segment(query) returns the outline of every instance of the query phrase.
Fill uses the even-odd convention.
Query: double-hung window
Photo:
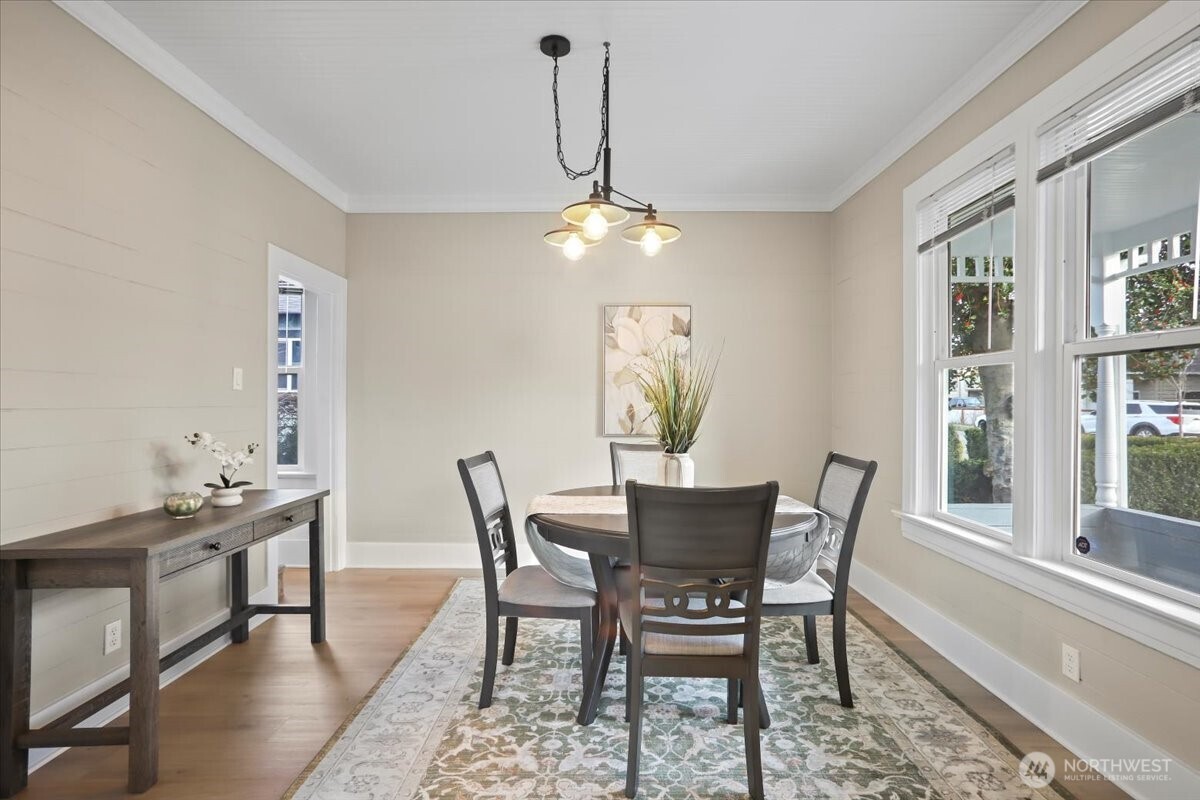
[[[302,454],[303,438],[301,434],[301,393],[304,382],[304,369],[303,350],[305,321],[304,306],[305,295],[303,285],[280,277],[278,289],[277,372],[277,466],[282,471],[299,471],[303,468]]]
[[[936,426],[939,438],[937,514],[990,535],[1010,537],[1013,523],[1014,433],[1014,306],[1016,301],[1015,226],[1015,159],[1011,147],[927,199],[917,212],[921,232],[920,267],[937,299],[929,319],[934,361],[922,379],[936,384],[927,394],[938,399]]]
[[[1170,6],[1155,14],[1163,22],[1131,31],[1001,121],[905,190],[905,457],[902,529],[905,536],[984,572],[1194,664],[1200,664],[1200,277],[1196,251],[1200,217],[1200,13]]]
[[[1072,430],[1069,520],[1057,545],[1071,564],[1194,603],[1200,590],[1200,413],[1187,399],[1200,389],[1200,285],[1195,248],[1200,190],[1200,41],[1190,39],[1165,53],[1139,74],[1086,100],[1043,128],[1038,139],[1038,179],[1043,215],[1061,248],[1065,305],[1060,370],[1066,417]]]

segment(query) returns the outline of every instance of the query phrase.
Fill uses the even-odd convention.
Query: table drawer
[[[253,524],[247,523],[237,527],[205,538],[163,555],[160,562],[161,574],[165,576],[210,559],[218,558],[244,547],[254,541]]]
[[[308,522],[316,517],[316,502],[295,506],[275,516],[254,522],[254,539],[260,539],[284,531]]]

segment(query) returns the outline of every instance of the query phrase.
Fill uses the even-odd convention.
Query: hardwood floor
[[[328,642],[315,647],[309,643],[309,617],[300,615],[277,616],[253,630],[247,643],[229,646],[163,690],[161,697],[159,782],[142,797],[148,800],[278,799],[370,689],[420,633],[452,587],[459,573],[440,571],[346,570],[326,576]],[[28,789],[16,796],[22,800],[60,800],[126,797],[126,747],[74,748],[30,775]],[[307,595],[307,571],[288,569],[284,585],[287,602],[303,602]]]
[[[327,576],[329,642],[314,649],[308,640],[308,618],[303,616],[278,616],[255,629],[247,643],[227,648],[163,690],[161,702],[159,783],[142,797],[148,800],[198,800],[202,799],[277,800],[428,621],[462,572],[422,570],[351,570]],[[1060,759],[1067,751],[861,596],[854,593],[850,607],[964,703],[980,719],[1024,751],[1041,750]],[[21,800],[61,800],[126,797],[126,748],[74,748],[31,775]],[[1127,796],[1111,783],[1101,780],[1068,781],[1066,786],[1080,800],[1106,800]],[[307,576],[303,570],[288,570],[284,584],[288,602],[302,602],[307,592]]]

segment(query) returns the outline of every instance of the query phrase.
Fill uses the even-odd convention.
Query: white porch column
[[[1126,416],[1126,356],[1108,356],[1097,358],[1095,466],[1095,504],[1103,506],[1127,507],[1128,503]],[[1092,260],[1092,281],[1091,324],[1098,337],[1117,335],[1124,332],[1126,312],[1125,279],[1117,276],[1122,267],[1118,252],[1101,258],[1094,256]],[[1135,256],[1135,248],[1130,248],[1130,264]]]

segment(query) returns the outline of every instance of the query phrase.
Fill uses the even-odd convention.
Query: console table
[[[328,491],[288,490],[247,490],[242,505],[229,508],[203,507],[193,519],[173,519],[156,509],[0,546],[0,797],[10,797],[27,785],[28,749],[42,747],[127,745],[129,749],[128,788],[133,793],[145,792],[157,781],[159,673],[229,633],[236,644],[248,640],[250,619],[259,614],[298,613],[310,615],[312,643],[325,641],[322,510]],[[129,658],[131,676],[38,730],[30,730],[30,712],[32,589],[128,587],[130,594]],[[230,618],[159,659],[159,583],[205,564],[229,558],[232,583]],[[307,522],[309,530],[310,605],[251,605],[249,601],[247,548]],[[78,728],[73,727],[128,693],[130,700],[128,727]]]

